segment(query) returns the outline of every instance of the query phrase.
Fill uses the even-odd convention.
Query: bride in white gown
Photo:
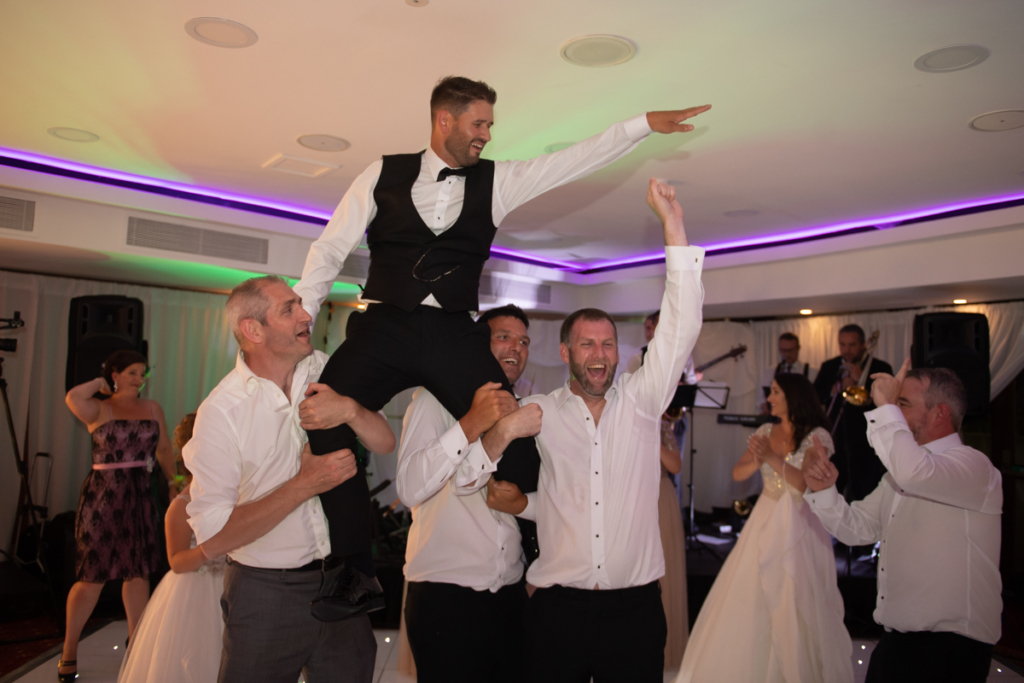
[[[815,437],[830,455],[833,451],[826,418],[810,383],[802,375],[784,374],[774,378],[768,399],[772,415],[782,420],[778,425],[765,424],[750,438],[749,447],[733,470],[733,478],[741,482],[760,470],[764,488],[732,552],[728,556],[700,612],[690,638],[676,683],[853,683],[851,639],[843,623],[844,607],[837,585],[835,562],[830,536],[802,498],[805,487],[801,470],[805,453]]]
[[[190,499],[188,485],[171,503],[165,517],[168,556],[172,571],[164,576],[149,601],[129,645],[118,676],[118,683],[203,683],[216,681],[220,664],[224,626],[220,602],[224,584],[225,556],[209,561],[197,546],[189,524],[186,506]],[[175,428],[175,444],[179,451],[190,438],[195,414],[191,413]],[[184,468],[179,458],[178,465]]]

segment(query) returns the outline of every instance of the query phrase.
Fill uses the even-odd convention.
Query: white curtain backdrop
[[[5,354],[4,371],[20,448],[32,458],[38,452],[50,453],[52,464],[48,491],[41,476],[33,493],[37,504],[47,503],[51,516],[76,508],[80,487],[91,467],[91,439],[85,427],[70,412],[64,402],[70,299],[90,295],[122,295],[140,299],[144,305],[144,337],[149,343],[149,359],[153,373],[142,394],[162,405],[170,431],[185,414],[194,410],[208,393],[233,366],[237,346],[227,327],[223,312],[226,297],[219,295],[0,271],[0,317],[10,318],[17,309],[27,324],[18,330],[0,333],[5,338],[18,338],[18,351]],[[0,435],[0,530],[3,547],[9,547],[20,485],[6,423]]]
[[[49,452],[53,458],[48,490],[34,490],[37,502],[48,504],[51,516],[76,507],[79,489],[91,465],[89,434],[63,404],[70,299],[80,296],[114,294],[138,298],[144,302],[144,338],[148,340],[153,375],[143,394],[161,403],[171,429],[187,413],[195,410],[211,389],[234,367],[237,346],[227,327],[223,309],[226,297],[219,295],[0,271],[0,317],[10,317],[19,310],[27,326],[0,336],[18,339],[18,352],[5,354],[4,371],[20,445],[30,453]],[[755,414],[760,397],[759,378],[764,369],[776,363],[776,342],[780,333],[791,330],[801,338],[801,358],[815,366],[836,355],[838,329],[851,321],[881,333],[877,355],[897,368],[909,351],[915,314],[941,310],[982,313],[989,317],[993,398],[1024,368],[1024,302],[1007,303],[744,323],[706,322],[693,354],[698,366],[742,343],[749,349],[739,360],[727,360],[706,371],[706,380],[725,382],[731,389],[726,410],[696,409],[691,432],[695,435],[694,484],[697,510],[724,507],[760,488],[758,477],[739,484],[732,482],[731,469],[744,450],[749,428],[716,423],[718,412]],[[558,353],[559,320],[536,320],[530,322],[531,350],[528,368],[516,388],[520,395],[551,392],[569,377]],[[9,542],[20,484],[5,424],[0,437],[0,528],[4,548]],[[331,353],[344,340],[344,328],[353,308],[324,306],[313,330],[315,346]],[[619,323],[620,369],[645,342],[641,323]],[[396,475],[396,453],[375,454],[369,470],[371,487]],[[389,403],[384,411],[397,435],[412,392],[408,390]],[[377,497],[385,506],[398,498],[393,484]],[[683,486],[689,481],[689,440],[684,447]]]

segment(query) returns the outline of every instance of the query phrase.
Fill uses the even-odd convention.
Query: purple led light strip
[[[193,201],[222,205],[236,209],[277,216],[310,223],[326,224],[332,214],[326,212],[189,185],[115,171],[4,148],[0,148],[0,164],[40,172],[66,176],[81,180],[121,186],[136,190],[153,192]],[[947,215],[1015,205],[1024,202],[1024,193],[982,200],[973,200],[879,218],[859,220],[780,233],[769,236],[736,240],[705,246],[706,252],[711,254],[768,247],[875,229],[879,226],[891,227],[898,224]],[[583,273],[592,273],[664,262],[664,251],[590,264],[580,264],[541,257],[493,245],[491,255],[500,259]]]

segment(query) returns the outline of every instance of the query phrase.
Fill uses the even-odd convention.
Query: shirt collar
[[[256,392],[263,381],[270,381],[256,375],[249,367],[245,361],[243,352],[239,350],[236,360],[235,372],[237,372],[241,378],[245,393],[250,396]],[[315,356],[315,352],[297,363],[295,369],[293,376],[293,387],[297,379],[308,377],[311,364]]]
[[[572,391],[570,385],[571,377],[557,390],[553,394],[556,408],[560,409],[570,398],[576,396]],[[618,380],[615,380],[612,385],[606,393],[605,397],[606,403],[618,391]],[[578,397],[582,401],[582,397]]]
[[[436,179],[441,171],[446,168],[452,168],[445,163],[433,150],[432,148],[428,146],[424,153],[424,162],[426,165],[432,179]],[[462,176],[454,176],[458,177]]]

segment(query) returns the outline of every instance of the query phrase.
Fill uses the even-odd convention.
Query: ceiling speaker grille
[[[269,240],[200,228],[168,223],[133,217],[129,217],[126,243],[129,245],[259,264],[268,264]]]
[[[0,228],[29,232],[34,230],[34,220],[35,202],[6,197],[0,197]]]
[[[487,274],[481,275],[479,293],[481,297],[495,299],[513,299],[517,301],[533,302],[535,304],[551,304],[551,286],[546,284],[533,284],[510,279],[501,278]]]

